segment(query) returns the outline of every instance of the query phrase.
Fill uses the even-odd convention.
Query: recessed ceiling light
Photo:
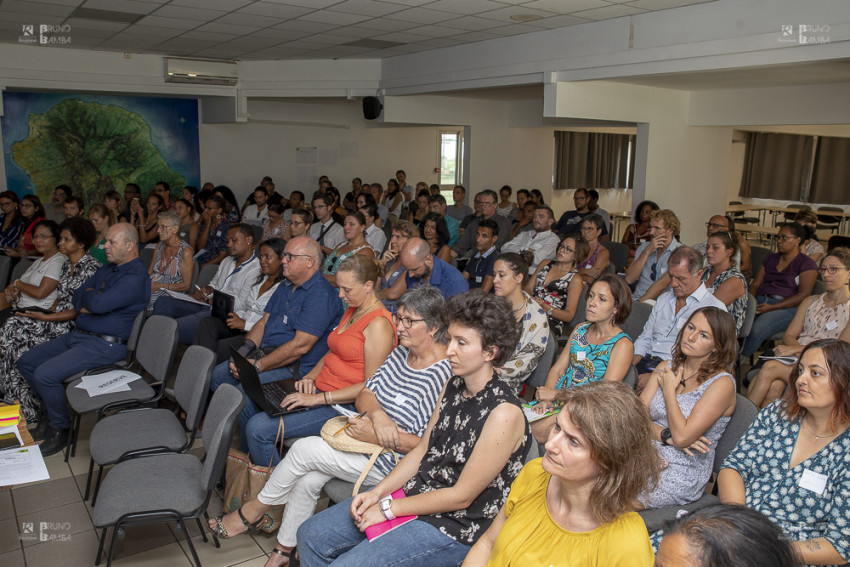
[[[516,14],[510,16],[510,20],[517,22],[524,23],[538,20],[543,18],[539,15],[529,14]]]

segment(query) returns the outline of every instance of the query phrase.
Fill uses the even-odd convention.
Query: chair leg
[[[191,537],[182,518],[178,520],[182,529],[187,543],[192,555],[194,562],[197,567],[202,567],[201,562],[198,556],[194,546],[191,540]]]
[[[90,463],[88,469],[87,477],[86,482],[86,488],[85,493],[83,498],[86,502],[89,498],[90,494],[90,487],[93,471],[94,462],[92,458],[90,458]]]
[[[220,543],[217,537],[213,531],[211,534],[216,548],[220,548]],[[210,520],[208,513],[205,510],[204,515],[204,517],[207,523],[208,524]],[[206,530],[201,530],[204,531]]]
[[[81,425],[81,415],[77,415],[76,424],[73,431],[73,442],[71,448],[71,457],[75,457],[76,453],[77,443],[80,431]]]
[[[113,530],[109,548],[107,552],[107,567],[111,567],[111,562],[115,545],[115,541],[116,541],[119,530],[119,526],[117,523],[113,528]]]
[[[206,535],[206,531],[203,526],[200,519],[200,516],[199,516],[195,518],[201,534],[203,539],[204,543],[208,543],[208,539]]]
[[[102,479],[103,470],[103,466],[99,466],[99,468],[97,477],[94,488],[94,492],[92,498],[91,506],[94,507],[96,502],[99,491],[99,489]]]
[[[72,440],[74,436],[74,432],[79,428],[80,418],[77,414],[72,422],[72,426],[69,430],[68,436],[66,442],[65,456],[64,461],[67,463],[71,454]]]
[[[102,555],[104,545],[106,537],[107,528],[103,528],[100,539],[96,557],[95,564],[94,562],[95,567],[99,566]]]

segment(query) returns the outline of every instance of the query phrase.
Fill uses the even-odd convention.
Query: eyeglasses
[[[581,227],[580,232],[584,233],[588,233],[595,232],[601,229],[599,229],[595,226],[585,226]]]
[[[722,224],[707,222],[705,226],[709,228],[718,229],[727,229],[727,226],[724,224]]]
[[[424,319],[415,319],[407,317],[400,317],[397,313],[393,313],[392,317],[395,324],[400,325],[408,329],[415,323],[424,321]]]
[[[573,253],[574,249],[563,245],[559,245],[557,250],[560,252]]]
[[[797,236],[791,235],[777,235],[775,236],[776,240],[780,240],[784,241],[791,240],[798,238]]]
[[[286,262],[290,262],[296,257],[311,257],[310,255],[300,254],[291,254],[293,253],[284,252],[282,256],[282,257]]]
[[[33,234],[32,239],[35,240],[46,240],[54,237],[53,236],[52,234]]]
[[[494,201],[482,201],[479,203],[483,206],[491,207],[496,205],[497,203]]]
[[[828,274],[832,275],[836,274],[839,270],[848,270],[844,267],[834,266],[822,266],[818,268],[818,272],[821,274],[829,273]]]
[[[5,207],[10,206],[14,204],[12,201],[0,201],[0,207]]]
[[[174,227],[176,227],[176,225],[164,225],[158,224],[157,226],[157,230],[165,230]]]

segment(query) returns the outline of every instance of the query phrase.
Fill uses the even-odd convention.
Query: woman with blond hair
[[[104,265],[108,262],[105,250],[106,238],[106,233],[109,227],[116,223],[116,215],[114,211],[104,204],[99,203],[92,206],[89,210],[89,217],[97,234],[94,243],[89,250],[90,255],[101,264]]]
[[[546,453],[543,458],[530,461],[512,484],[509,497],[491,525],[470,551],[463,563],[464,567],[526,565],[591,566],[608,567],[650,567],[653,563],[653,553],[644,522],[633,508],[633,501],[644,488],[653,484],[660,468],[660,460],[652,444],[652,427],[647,410],[629,388],[620,383],[596,382],[583,387],[565,390],[558,395],[563,406],[545,445]]]

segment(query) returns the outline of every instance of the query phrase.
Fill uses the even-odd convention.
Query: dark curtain
[[[555,131],[555,187],[560,189],[579,188],[624,188],[631,185],[629,172],[634,170],[634,145],[629,145],[630,135],[586,132]]]
[[[747,146],[740,193],[742,197],[764,198],[797,201],[801,199],[801,192],[807,181],[812,140],[810,136],[783,134],[749,132],[747,136]]]
[[[822,137],[818,141],[818,145],[813,170],[812,181],[808,200],[812,202],[837,204],[844,205],[850,202],[850,138]]]

